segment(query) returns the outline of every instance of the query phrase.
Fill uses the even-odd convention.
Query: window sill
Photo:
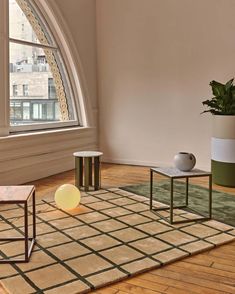
[[[47,135],[64,133],[81,132],[91,129],[94,129],[94,127],[85,127],[77,126],[73,126],[71,127],[66,127],[54,129],[37,130],[31,131],[17,132],[13,133],[13,132],[6,136],[2,136],[1,135],[0,140],[5,140],[21,138],[26,137]]]

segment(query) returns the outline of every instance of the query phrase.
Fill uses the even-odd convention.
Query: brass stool
[[[94,186],[94,190],[98,190],[100,187],[100,158],[103,154],[102,152],[92,151],[80,151],[82,152],[77,152],[73,153],[73,154],[75,158],[75,185],[79,188],[84,186],[84,190],[89,192],[89,186]],[[92,179],[92,160],[94,160],[94,182]],[[84,185],[83,184],[83,173],[84,175]],[[83,163],[84,161],[84,165],[83,167]]]

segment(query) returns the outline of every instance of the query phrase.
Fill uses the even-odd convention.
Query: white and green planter
[[[212,147],[211,166],[212,172],[213,182],[219,185],[231,187],[235,187],[235,115],[213,115],[213,125],[212,144],[211,142]]]

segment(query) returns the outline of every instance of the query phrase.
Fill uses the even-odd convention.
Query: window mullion
[[[1,0],[0,3],[0,45],[1,43],[0,50],[0,70],[1,74],[0,83],[0,136],[4,136],[9,134],[9,27],[8,20],[9,16],[8,12],[9,8],[9,4],[8,0]]]
[[[20,44],[25,45],[46,49],[54,50],[58,50],[58,48],[54,46],[42,44],[40,43],[35,43],[31,42],[18,39],[12,38],[8,39],[11,41],[9,42]]]

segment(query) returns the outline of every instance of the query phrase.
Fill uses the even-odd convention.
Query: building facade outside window
[[[48,81],[48,98],[51,99],[56,99],[56,90],[53,79],[51,78],[49,78]]]
[[[27,84],[23,84],[23,96],[28,96],[29,94],[28,89],[28,85]]]
[[[13,96],[15,96],[13,97],[18,96],[18,86],[15,84],[13,84],[12,86],[13,92]]]
[[[13,131],[24,130],[51,128],[53,122],[53,127],[61,127],[71,125],[79,125],[78,112],[75,105],[74,96],[67,71],[61,55],[60,49],[45,21],[37,8],[36,1],[22,0],[9,0],[9,30],[10,42],[9,46],[10,72],[10,124]]]

